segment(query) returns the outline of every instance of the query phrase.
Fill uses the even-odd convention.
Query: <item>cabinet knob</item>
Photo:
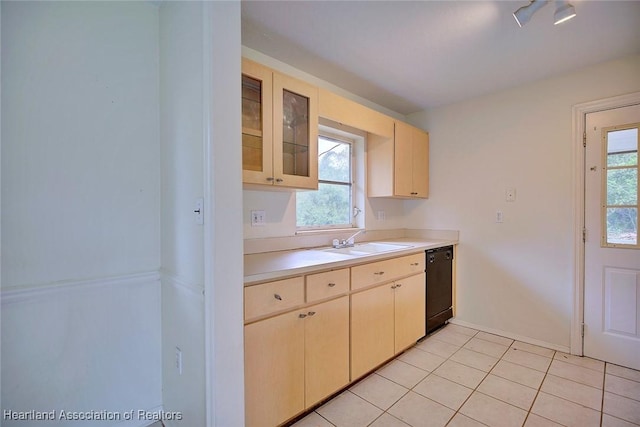
[[[308,314],[300,313],[298,317],[300,318],[304,318],[308,316],[306,315]]]
[[[396,287],[399,288],[403,285],[401,284],[397,284]]]
[[[276,300],[280,300],[281,302],[282,298],[279,294],[274,294],[274,297]]]
[[[392,289],[396,289],[397,286],[396,285],[392,285],[391,288]]]
[[[420,264],[417,262],[409,264],[412,266],[417,266]]]
[[[315,311],[311,311],[307,313],[309,315],[307,316],[312,316],[316,314],[316,313]]]
[[[274,181],[274,177],[270,177],[266,178],[266,180],[270,182]]]
[[[334,287],[337,285],[334,283],[328,283],[328,286],[330,287]]]
[[[374,275],[383,275],[384,273],[384,271],[380,271],[378,272],[374,272]]]
[[[274,180],[278,183],[280,183],[284,182],[284,179],[280,178],[278,178]]]

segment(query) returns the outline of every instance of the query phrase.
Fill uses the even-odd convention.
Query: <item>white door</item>
[[[586,231],[585,254],[584,313],[585,330],[584,335],[584,355],[640,370],[640,247],[638,239],[638,157],[640,114],[640,105],[637,105],[586,114],[585,193],[585,225]]]

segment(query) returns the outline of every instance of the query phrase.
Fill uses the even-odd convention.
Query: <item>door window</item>
[[[603,173],[603,201],[602,206],[603,230],[602,247],[639,247],[637,235],[638,225],[638,139],[640,123],[627,126],[620,126],[603,129],[603,143],[605,162],[605,173]]]

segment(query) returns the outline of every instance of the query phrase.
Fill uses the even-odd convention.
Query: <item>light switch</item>
[[[498,223],[503,223],[504,221],[503,212],[501,211],[496,211],[496,217],[495,222]]]

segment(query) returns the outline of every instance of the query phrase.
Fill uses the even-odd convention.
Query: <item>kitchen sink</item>
[[[341,254],[359,256],[370,255],[379,253],[396,251],[411,248],[411,245],[384,243],[369,242],[359,244],[349,247],[323,249],[324,252],[336,253]]]

